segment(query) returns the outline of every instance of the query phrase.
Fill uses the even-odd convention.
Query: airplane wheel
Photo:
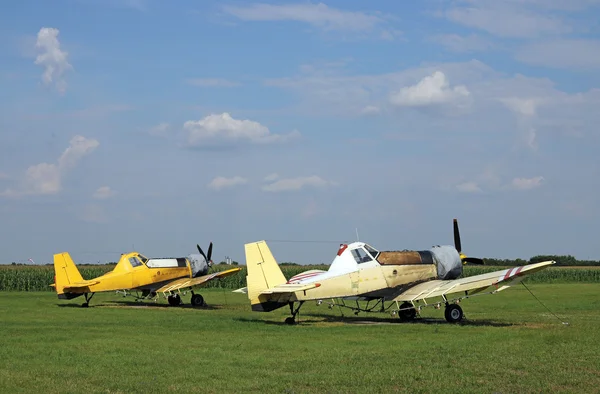
[[[202,295],[198,294],[193,294],[191,298],[191,302],[192,306],[198,307],[199,306],[203,306],[204,304],[204,300]]]
[[[414,320],[416,317],[416,310],[411,303],[403,303],[400,307],[400,308],[405,310],[400,310],[398,313],[399,318],[403,321],[407,321]],[[411,308],[409,309],[403,309],[405,308]]]
[[[179,295],[177,294],[173,295],[168,296],[168,301],[169,305],[173,306],[177,306],[181,304],[181,299]]]
[[[285,320],[285,324],[292,325],[296,324],[295,318],[293,317],[287,317]]]
[[[445,311],[445,317],[448,323],[455,323],[460,322],[463,318],[463,313],[462,309],[459,305],[455,304],[450,304],[446,306]]]
[[[87,302],[85,304],[84,302],[81,306],[85,308],[89,307],[89,305]]]

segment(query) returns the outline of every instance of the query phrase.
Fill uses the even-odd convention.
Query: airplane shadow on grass
[[[374,325],[393,324],[397,325],[406,324],[439,324],[450,325],[442,318],[417,318],[412,321],[408,321],[404,322],[397,318],[391,318],[348,316],[336,316],[312,313],[299,314],[299,325],[305,324],[310,325],[326,323],[338,323],[360,325]],[[486,320],[468,320],[465,316],[464,320],[456,324],[462,326],[502,327],[513,326],[516,324]],[[288,325],[283,321],[264,320],[259,318],[245,318],[241,317],[234,320],[245,322],[278,325]]]
[[[223,305],[204,305],[200,307],[196,307],[189,304],[181,304],[177,306],[173,306],[166,304],[147,302],[125,301],[111,301],[101,302],[97,304],[90,304],[87,308],[83,308],[80,304],[55,304],[60,307],[68,307],[85,309],[94,308],[120,307],[124,308],[128,307],[133,308],[161,308],[180,309],[203,310],[218,310],[223,309]]]

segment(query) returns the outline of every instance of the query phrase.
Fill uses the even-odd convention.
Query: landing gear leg
[[[297,324],[296,320],[296,316],[304,302],[305,301],[300,301],[298,306],[295,311],[293,307],[295,303],[291,302],[289,303],[290,309],[292,316],[285,319],[285,323],[291,325]]]
[[[84,295],[86,302],[81,305],[82,307],[87,308],[89,306],[89,302],[92,298],[95,293],[85,293]]]

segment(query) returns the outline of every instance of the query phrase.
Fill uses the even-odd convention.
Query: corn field
[[[54,271],[52,266],[0,266],[0,291],[55,291],[50,285],[54,282]],[[564,283],[573,282],[600,283],[600,269],[569,267],[551,267],[545,270],[536,273],[525,279],[529,283]],[[242,270],[238,273],[225,278],[208,282],[204,287],[213,288],[237,289],[246,286],[246,266],[241,266]],[[100,265],[96,266],[82,266],[78,267],[84,279],[90,279],[104,274],[113,269],[115,265]],[[280,266],[287,279],[306,270],[315,269],[327,270],[329,267],[325,265],[315,265],[313,266]],[[500,267],[480,267],[466,266],[464,270],[464,276],[470,276],[503,269]],[[227,265],[215,265],[213,269],[219,271],[231,268]]]

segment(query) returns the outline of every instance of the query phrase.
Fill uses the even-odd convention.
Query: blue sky
[[[599,176],[600,41],[598,36],[599,0],[473,0],[284,2],[113,0],[22,1],[0,5],[0,231],[3,247],[0,262],[50,262],[54,253],[69,251],[77,261],[111,261],[133,248],[149,256],[187,255],[212,240],[217,261],[228,255],[243,263],[243,244],[263,239],[321,242],[270,242],[277,260],[305,263],[330,262],[340,242],[359,238],[380,249],[423,249],[452,242],[452,218],[459,218],[465,252],[474,256],[512,258],[544,254],[572,254],[579,258],[600,259],[597,239]]]

